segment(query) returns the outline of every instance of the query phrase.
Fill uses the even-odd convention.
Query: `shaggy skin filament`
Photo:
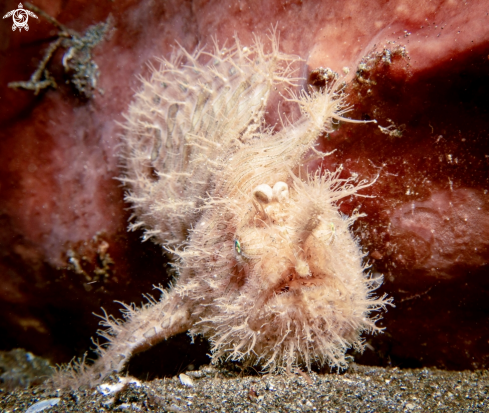
[[[363,351],[362,332],[376,333],[381,330],[375,323],[380,315],[370,316],[392,302],[385,297],[375,297],[373,292],[382,282],[381,278],[373,279],[362,263],[364,256],[350,229],[358,214],[348,217],[339,212],[337,202],[375,183],[340,177],[341,168],[300,178],[303,165],[311,155],[323,157],[314,147],[319,135],[332,131],[332,120],[347,121],[341,96],[332,89],[315,92],[289,93],[289,102],[299,105],[302,117],[277,131],[264,124],[265,110],[272,91],[278,87],[297,88],[299,79],[293,77],[293,67],[300,58],[280,53],[276,37],[272,34],[268,51],[257,38],[252,47],[243,47],[236,38],[233,48],[216,48],[212,54],[199,50],[192,54],[180,48],[169,61],[163,59],[149,80],[142,79],[142,86],[128,110],[120,158],[124,172],[122,180],[128,189],[126,199],[134,210],[130,230],[143,229],[144,237],[161,245],[173,258],[177,275],[175,285],[163,292],[159,301],[151,300],[141,308],[125,306],[123,321],[106,316],[101,324],[108,329],[100,333],[108,342],[98,348],[99,359],[87,367],[84,360],[56,376],[56,386],[95,386],[113,372],[120,372],[132,355],[178,333],[200,334],[211,340],[213,363],[222,360],[242,360],[274,372],[301,364],[310,369],[312,363],[327,364],[342,368],[346,366],[345,352],[350,347]]]

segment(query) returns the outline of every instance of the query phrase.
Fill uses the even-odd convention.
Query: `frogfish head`
[[[298,179],[258,184],[244,201],[232,205],[236,217],[233,239],[223,243],[224,248],[232,249],[232,254],[228,255],[227,278],[195,332],[202,332],[212,340],[214,358],[245,359],[271,370],[283,367],[289,369],[298,364],[305,364],[309,369],[312,362],[341,367],[346,365],[345,351],[349,348],[363,349],[362,332],[381,330],[375,325],[376,317],[370,319],[368,314],[385,306],[384,298],[372,298],[372,291],[380,285],[381,279],[373,279],[365,270],[364,255],[350,230],[351,225],[358,216],[346,217],[339,212],[335,200],[354,193],[356,188],[331,174],[325,177],[317,175],[304,182]]]

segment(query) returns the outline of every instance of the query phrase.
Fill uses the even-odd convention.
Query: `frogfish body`
[[[174,285],[163,292],[159,301],[151,300],[141,308],[126,306],[123,321],[108,317],[101,323],[109,329],[101,333],[109,342],[98,348],[99,357],[91,366],[82,363],[63,373],[63,381],[73,387],[97,384],[112,372],[121,370],[132,355],[178,333],[201,334],[210,340],[214,362],[224,359],[243,360],[272,372],[301,364],[309,368],[313,362],[346,367],[345,351],[349,348],[363,349],[362,331],[376,332],[381,330],[375,323],[379,316],[369,317],[391,302],[385,297],[374,297],[373,292],[381,283],[381,277],[371,277],[364,264],[364,255],[350,229],[359,214],[348,217],[339,212],[337,202],[372,184],[366,181],[357,182],[356,177],[341,178],[341,169],[307,174],[305,165],[311,157],[324,157],[314,147],[319,136],[332,130],[333,120],[350,121],[344,117],[343,96],[333,88],[316,91],[290,92],[299,85],[292,68],[299,58],[280,52],[275,36],[271,36],[268,50],[257,38],[252,47],[243,47],[237,39],[232,48],[216,48],[212,54],[200,50],[192,54],[180,48],[170,60],[165,60],[142,85],[127,113],[120,157],[124,173],[122,179],[128,189],[126,199],[134,209],[130,230],[143,229],[145,238],[162,245],[173,258],[177,276]],[[287,91],[289,104],[298,105],[302,115],[294,122],[282,122],[280,129],[267,126],[265,116],[268,101],[277,88]]]

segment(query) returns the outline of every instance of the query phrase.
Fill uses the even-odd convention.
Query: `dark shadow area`
[[[132,357],[126,370],[132,376],[145,381],[166,377],[172,377],[189,370],[198,370],[201,365],[210,364],[210,358],[206,355],[210,353],[210,347],[207,341],[200,336],[195,337],[193,344],[191,339],[185,332],[160,343],[149,350],[138,354]]]

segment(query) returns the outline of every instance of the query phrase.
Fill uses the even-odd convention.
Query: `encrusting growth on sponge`
[[[272,372],[302,364],[309,368],[313,362],[346,367],[345,352],[349,348],[363,349],[362,332],[379,332],[371,313],[382,310],[392,300],[372,295],[383,280],[371,276],[362,262],[364,256],[349,227],[361,215],[344,216],[338,211],[337,201],[355,194],[374,182],[357,182],[355,177],[341,178],[341,169],[304,175],[304,164],[309,156],[326,156],[314,148],[319,135],[332,131],[332,120],[347,121],[341,95],[333,88],[296,94],[289,92],[289,101],[299,105],[302,114],[295,123],[283,123],[280,131],[267,126],[264,120],[266,105],[276,87],[297,88],[299,79],[293,77],[293,66],[300,58],[281,53],[273,34],[269,50],[257,39],[252,47],[243,47],[237,39],[231,48],[216,48],[212,54],[201,50],[191,54],[180,47],[169,61],[163,59],[149,80],[142,79],[142,85],[127,113],[121,155],[128,201],[134,210],[130,230],[143,229],[145,238],[162,245],[174,259],[177,276],[174,286],[163,292],[159,301],[151,300],[141,308],[125,305],[124,322],[107,316],[101,324],[109,329],[101,333],[109,342],[98,348],[99,357],[91,366],[83,363],[59,374],[56,380],[70,386],[96,385],[112,372],[121,370],[132,355],[180,332],[187,331],[192,335],[202,334],[210,340],[214,362],[225,359],[244,360]]]

